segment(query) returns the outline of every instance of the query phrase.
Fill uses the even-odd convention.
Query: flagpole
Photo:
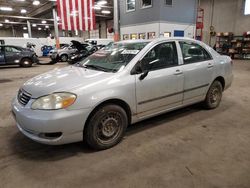
[[[55,36],[56,42],[56,48],[59,49],[60,48],[59,35],[58,25],[57,18],[57,13],[55,7],[53,7],[53,11],[54,25]]]
[[[119,7],[118,0],[114,0],[113,3],[114,1],[113,5],[114,3],[114,13],[113,17],[114,15],[113,21],[114,19],[114,41],[119,41],[120,39],[119,23]]]

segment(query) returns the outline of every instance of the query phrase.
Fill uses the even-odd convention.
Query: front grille
[[[31,95],[23,90],[20,89],[18,93],[18,96],[17,96],[19,103],[25,106],[29,101],[31,99]]]

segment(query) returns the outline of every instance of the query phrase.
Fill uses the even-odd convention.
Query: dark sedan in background
[[[29,49],[23,48],[18,46],[6,45],[0,45],[0,65],[19,65],[23,67],[31,67],[33,63],[38,63],[39,61],[35,52]]]

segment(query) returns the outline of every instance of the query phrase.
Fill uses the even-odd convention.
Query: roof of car
[[[123,40],[116,43],[134,43],[147,42],[151,42],[155,41],[156,42],[160,41],[173,40],[188,40],[195,41],[194,39],[185,37],[171,37],[167,38],[161,37],[162,38],[150,39],[144,39],[128,40]]]

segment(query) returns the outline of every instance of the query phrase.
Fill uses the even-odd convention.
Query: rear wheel
[[[221,82],[220,82],[216,80],[216,81],[213,82],[209,89],[207,93],[206,98],[204,102],[206,108],[209,109],[213,109],[218,107],[221,101],[222,95],[223,90]]]
[[[60,56],[60,60],[63,62],[66,62],[68,59],[68,55],[64,54]]]
[[[22,60],[20,64],[22,67],[31,67],[32,66],[32,62],[31,59],[27,58],[26,58]]]
[[[122,139],[127,127],[128,123],[128,118],[126,113],[124,109],[117,105],[111,104],[100,107],[92,116],[91,115],[89,122],[86,126],[84,133],[84,139],[89,146],[94,149],[101,150],[110,148],[119,143]]]

